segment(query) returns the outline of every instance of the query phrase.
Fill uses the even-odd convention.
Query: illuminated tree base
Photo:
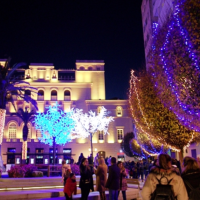
[[[3,134],[3,133],[5,122],[6,110],[4,109],[0,109],[0,146],[2,144]]]
[[[23,141],[22,146],[22,160],[26,160],[27,158],[27,141]]]

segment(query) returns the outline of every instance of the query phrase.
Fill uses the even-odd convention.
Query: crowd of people
[[[106,198],[105,191],[109,190],[109,200],[117,200],[121,190],[123,200],[126,200],[127,181],[128,173],[129,173],[130,178],[139,178],[140,176],[143,182],[145,175],[145,181],[142,189],[141,194],[143,200],[153,200],[159,197],[159,195],[164,199],[191,200],[200,200],[200,168],[196,160],[190,157],[185,157],[183,163],[182,172],[181,169],[180,164],[177,160],[173,160],[168,154],[161,154],[152,162],[142,160],[137,162],[125,162],[117,161],[115,157],[110,157],[109,161],[97,155],[94,159],[94,165],[91,166],[90,162],[90,158],[84,158],[84,156],[78,161],[80,165],[80,179],[79,186],[81,190],[81,200],[87,200],[90,191],[94,191],[93,176],[94,173],[96,176],[96,190],[99,191],[100,199],[105,200]],[[70,166],[63,162],[63,173],[64,191],[66,200],[71,200],[73,192],[75,195],[77,190],[76,185],[76,179],[74,174],[70,170]],[[67,177],[64,175],[67,174]]]

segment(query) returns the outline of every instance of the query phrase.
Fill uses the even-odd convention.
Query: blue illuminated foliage
[[[52,146],[53,144],[53,138],[55,138],[56,145],[57,144],[63,145],[71,141],[71,132],[73,128],[74,130],[75,123],[73,119],[71,118],[72,114],[72,112],[64,112],[59,108],[59,104],[56,102],[57,103],[53,106],[49,106],[49,107],[46,113],[44,113],[38,112],[34,119],[35,127],[35,128],[41,132],[42,136],[39,140],[44,143]]]

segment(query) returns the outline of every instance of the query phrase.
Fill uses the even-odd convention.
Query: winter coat
[[[77,195],[77,190],[76,181],[74,181],[69,177],[66,182],[66,183],[64,187],[64,193],[66,193],[70,198],[74,192],[75,195],[76,193]]]
[[[120,190],[123,191],[127,190],[127,179],[126,178],[127,174],[125,168],[124,171],[120,172]]]
[[[79,187],[82,188],[85,184],[89,184],[90,186],[90,188],[93,192],[94,190],[93,180],[92,173],[89,166],[82,166],[80,167],[80,171],[81,179],[80,177]]]
[[[182,178],[180,177],[182,176],[177,175],[176,171],[175,171],[172,169],[167,170],[161,169],[157,167],[152,167],[150,173],[147,177],[145,182],[141,193],[142,197],[143,200],[150,200],[151,196],[151,195],[155,190],[158,183],[156,176],[159,180],[160,179],[162,175],[166,176],[168,180],[172,179],[171,183],[169,184],[173,186],[173,190],[176,197],[177,195],[177,200],[188,200],[188,197],[186,189]],[[167,184],[167,181],[164,177],[161,181],[162,184]]]
[[[200,186],[200,170],[194,170],[196,171],[192,170],[188,170],[187,173],[182,172],[184,173],[182,175],[183,181],[185,181],[189,182],[192,186],[192,187],[196,188]],[[190,193],[191,189],[185,184],[187,190],[188,196]]]
[[[110,166],[109,169],[109,174],[108,179],[106,183],[106,188],[108,188],[112,190],[119,190],[120,188],[120,171],[119,167],[115,164],[114,164]]]
[[[107,172],[108,168],[106,164],[104,165],[99,165],[95,173],[96,175],[96,190],[100,192],[105,191],[105,187],[107,180]]]

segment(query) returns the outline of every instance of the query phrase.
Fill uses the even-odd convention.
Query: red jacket
[[[69,176],[64,187],[64,193],[66,193],[70,198],[74,192],[75,195],[76,193],[77,195],[77,191],[76,180],[74,183],[70,177]]]

